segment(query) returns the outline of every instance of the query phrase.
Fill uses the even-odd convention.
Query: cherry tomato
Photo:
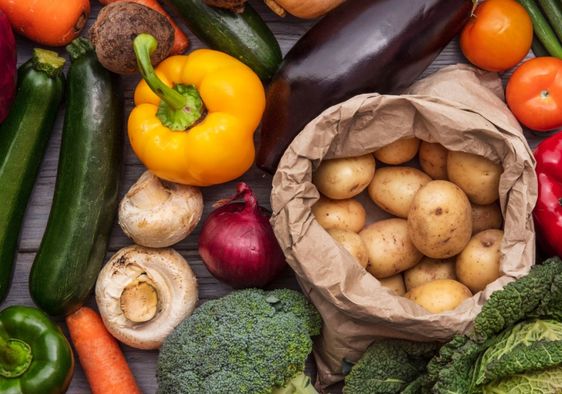
[[[486,0],[477,6],[473,15],[465,26],[461,34],[460,43],[462,51],[469,61],[480,68],[490,71],[504,71],[518,64],[528,53],[532,43],[533,33],[532,21],[524,8],[514,0]]]
[[[506,98],[508,105],[515,116],[522,124],[533,130],[546,131],[562,127],[562,60],[552,57],[541,57],[531,59],[522,64],[513,74],[508,82],[506,90]]]

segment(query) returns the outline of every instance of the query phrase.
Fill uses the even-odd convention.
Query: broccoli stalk
[[[282,388],[275,388],[272,392],[272,394],[318,394],[311,382],[308,376],[301,372],[296,375],[291,379],[287,385]]]

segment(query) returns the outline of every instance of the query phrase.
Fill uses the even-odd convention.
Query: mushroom
[[[104,323],[110,333],[120,341],[132,347],[142,349],[158,349],[164,340],[180,322],[192,313],[196,305],[198,297],[197,282],[193,272],[185,259],[173,249],[154,249],[133,245],[119,250],[102,269],[98,277],[95,290],[97,304]]]
[[[140,245],[153,248],[168,247],[184,239],[194,230],[201,218],[203,210],[203,200],[201,191],[196,187],[171,183],[161,180],[147,170],[128,191],[121,202],[119,209],[119,224],[127,236]]]

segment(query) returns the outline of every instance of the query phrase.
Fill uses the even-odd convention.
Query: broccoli
[[[344,394],[387,394],[400,393],[404,389],[421,374],[425,372],[426,364],[438,349],[438,345],[433,343],[412,342],[403,340],[389,340],[380,342],[376,342],[370,346],[345,379]]]
[[[209,301],[201,306],[169,335],[160,350],[157,373],[158,393],[207,394],[290,394],[294,393],[309,394],[317,393],[303,372],[306,360],[312,349],[311,336],[319,335],[321,327],[321,318],[312,305],[298,292],[284,289],[267,292],[256,288],[234,292],[220,299]]]

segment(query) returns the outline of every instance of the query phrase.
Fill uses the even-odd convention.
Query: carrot
[[[8,17],[13,28],[19,33],[33,41],[44,45],[53,46],[62,46],[69,43],[80,34],[86,23],[90,12],[90,0],[0,0],[0,8]]]
[[[185,33],[182,31],[172,18],[156,0],[99,0],[100,3],[104,5],[120,1],[128,1],[143,5],[150,8],[166,17],[169,22],[174,30],[174,42],[170,54],[174,55],[183,53],[189,45],[189,40]]]
[[[141,392],[122,352],[116,340],[106,329],[100,316],[93,310],[87,307],[83,307],[65,318],[70,334],[70,336],[79,358],[82,367],[85,373],[93,394],[140,394]]]

